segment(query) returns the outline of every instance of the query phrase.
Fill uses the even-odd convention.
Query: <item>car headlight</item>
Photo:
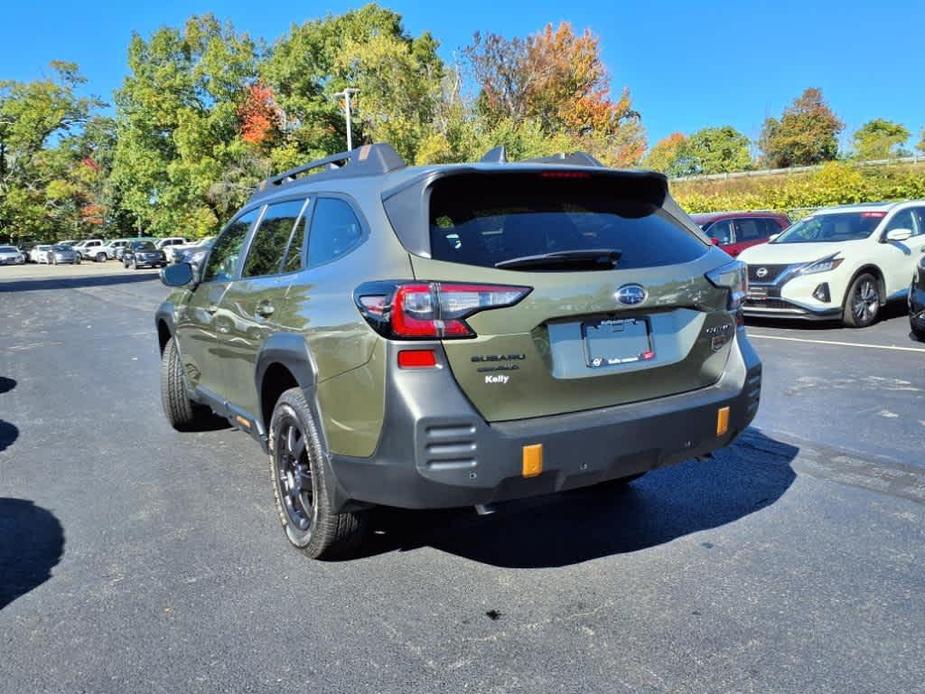
[[[835,269],[842,264],[844,258],[837,258],[833,255],[818,260],[811,263],[802,268],[798,273],[804,275],[828,272]]]

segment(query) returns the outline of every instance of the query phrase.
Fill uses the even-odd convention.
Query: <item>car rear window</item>
[[[603,176],[579,175],[564,171],[497,176],[465,175],[438,179],[432,186],[429,209],[431,258],[489,268],[517,258],[585,250],[615,250],[620,252],[617,268],[626,269],[670,265],[694,260],[708,251],[707,246],[630,182]]]

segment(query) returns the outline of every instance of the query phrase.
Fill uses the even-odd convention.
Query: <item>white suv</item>
[[[746,249],[738,257],[748,265],[749,290],[744,312],[751,316],[812,319],[840,319],[848,327],[865,327],[876,321],[881,306],[890,300],[905,297],[919,260],[925,252],[925,200],[912,202],[865,204],[823,209],[794,224],[768,243]]]
[[[89,239],[78,242],[73,247],[82,259],[89,259],[101,262],[106,260],[106,254],[103,248],[105,243],[100,239]]]

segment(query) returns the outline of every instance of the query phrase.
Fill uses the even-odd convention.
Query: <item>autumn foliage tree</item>
[[[815,164],[835,159],[838,152],[838,136],[844,125],[825,101],[821,89],[808,87],[792,104],[785,109],[781,118],[767,118],[764,124],[759,144],[764,156],[764,161],[769,167],[778,168]]]
[[[266,145],[278,137],[282,123],[283,115],[281,110],[276,103],[271,88],[258,81],[248,87],[242,103],[238,109],[238,117],[240,121],[241,138],[247,143],[258,146]]]
[[[478,107],[491,126],[497,127],[507,120],[517,126],[533,120],[545,135],[565,137],[577,147],[589,149],[611,164],[624,166],[638,163],[645,149],[645,137],[638,112],[633,109],[629,91],[624,89],[617,100],[611,98],[610,79],[600,55],[599,39],[588,30],[578,36],[569,23],[563,22],[556,28],[549,24],[540,32],[525,38],[507,39],[496,34],[477,34],[465,53],[479,88]]]

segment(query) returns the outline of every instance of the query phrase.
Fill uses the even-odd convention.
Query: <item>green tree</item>
[[[444,68],[436,53],[437,43],[428,32],[414,38],[405,32],[398,14],[373,3],[341,15],[332,15],[295,26],[272,46],[270,56],[261,66],[262,79],[272,89],[276,102],[285,114],[282,140],[274,152],[274,162],[280,165],[290,165],[345,149],[346,135],[342,105],[333,95],[347,87],[358,87],[354,117],[354,142],[390,141],[407,160],[414,160],[421,141],[430,133],[441,93]]]
[[[910,132],[904,125],[884,119],[874,119],[861,126],[853,135],[855,154],[860,160],[875,160],[904,155],[903,146],[910,136]]]
[[[129,74],[116,94],[117,143],[112,176],[117,195],[134,217],[137,230],[158,235],[182,234],[196,237],[212,233],[246,198],[255,182],[269,171],[269,163],[260,158],[254,146],[243,140],[240,113],[257,78],[258,45],[245,34],[238,34],[230,24],[223,25],[212,15],[190,17],[182,29],[161,28],[147,40],[135,34],[129,46]]]
[[[69,234],[79,234],[91,222],[81,217],[80,211],[91,202],[87,189],[81,187],[80,152],[72,147],[91,115],[102,104],[96,98],[78,96],[75,90],[86,82],[75,64],[57,61],[51,63],[53,75],[49,78],[28,82],[0,81],[0,225],[11,237],[54,239]]]
[[[746,170],[751,164],[751,156],[749,150],[750,142],[747,137],[731,126],[723,126],[701,129],[690,136],[680,149],[675,165],[676,169],[701,174],[712,174]]]
[[[781,168],[814,164],[835,159],[838,151],[838,135],[845,126],[825,101],[821,89],[808,87],[784,112],[780,119],[768,118],[764,124],[759,144],[764,156],[765,164],[773,168]]]

